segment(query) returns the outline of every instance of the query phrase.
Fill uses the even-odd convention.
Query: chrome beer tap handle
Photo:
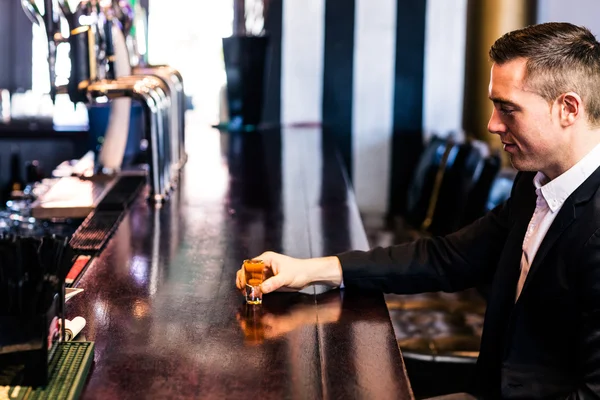
[[[58,44],[65,41],[60,32],[60,16],[54,6],[55,2],[52,0],[44,0],[44,13],[42,13],[34,0],[22,0],[21,5],[26,15],[32,22],[41,27],[45,28],[48,46],[48,57],[50,84],[50,95],[53,102],[55,101],[57,91],[56,82],[56,53]]]
[[[150,146],[150,159],[149,178],[150,188],[149,199],[156,203],[161,203],[167,199],[172,170],[171,166],[170,145],[167,132],[170,127],[170,119],[171,101],[168,87],[163,80],[153,76],[134,76],[122,77],[116,80],[104,80],[91,83],[86,90],[91,100],[105,96],[111,99],[123,97],[130,97],[141,102],[146,117],[145,136]]]
[[[21,3],[22,8],[29,20],[33,23],[39,26],[44,26],[43,16],[36,4],[34,0],[22,0]]]
[[[185,165],[186,157],[184,147],[185,125],[184,121],[185,117],[185,95],[182,76],[175,68],[165,65],[160,65],[156,66],[151,66],[137,67],[133,69],[134,74],[149,75],[157,76],[165,82],[169,89],[172,100],[171,107],[171,125],[168,133],[171,145],[171,157],[173,165],[173,184],[175,184],[178,177],[177,172]]]
[[[134,21],[134,14],[133,10],[131,6],[127,1],[119,0],[111,0],[111,7],[113,11],[115,17],[119,20],[123,34],[127,37],[131,31]]]

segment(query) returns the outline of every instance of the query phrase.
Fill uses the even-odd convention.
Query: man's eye
[[[500,111],[503,115],[510,116],[514,113],[515,110],[513,109],[504,108],[500,108]]]

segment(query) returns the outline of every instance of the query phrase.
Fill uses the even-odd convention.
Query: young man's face
[[[523,171],[541,171],[547,176],[552,179],[561,174],[565,154],[569,149],[567,137],[563,135],[558,122],[557,109],[554,103],[550,104],[543,98],[525,85],[526,65],[526,60],[521,58],[502,64],[493,64],[491,71],[491,76],[489,88],[489,98],[494,102],[494,109],[487,127],[491,133],[498,134],[504,146],[504,150],[510,154],[511,162],[516,169]]]

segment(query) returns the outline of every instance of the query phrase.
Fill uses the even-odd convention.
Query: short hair
[[[529,86],[550,103],[562,94],[571,91],[578,93],[584,104],[590,124],[594,126],[600,124],[600,44],[588,29],[568,23],[551,22],[537,25],[533,25],[507,33],[498,39],[492,46],[489,52],[491,61],[498,64],[502,64],[518,58],[526,58],[526,82]]]

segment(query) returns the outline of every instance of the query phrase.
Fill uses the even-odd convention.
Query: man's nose
[[[490,119],[488,123],[488,131],[493,134],[499,134],[499,135],[506,132],[506,126],[502,121],[500,117],[496,108],[493,108],[492,113]]]

